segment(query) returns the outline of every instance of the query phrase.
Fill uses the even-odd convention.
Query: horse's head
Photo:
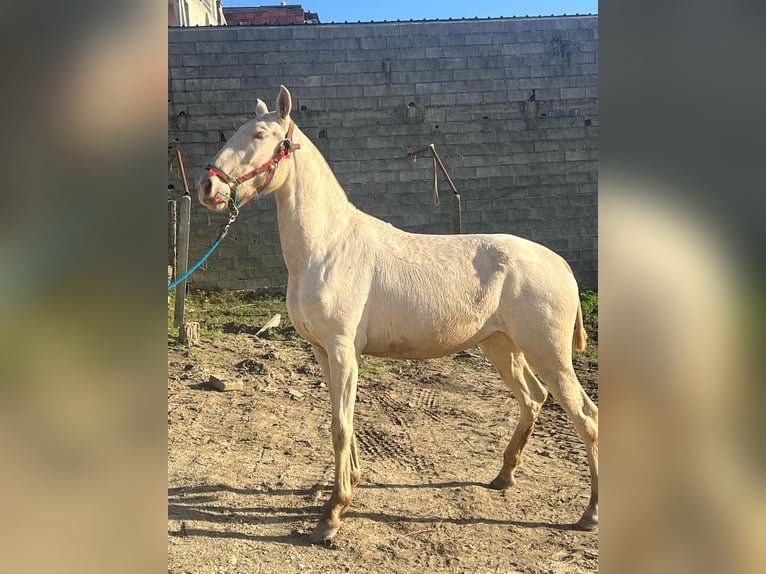
[[[291,98],[289,91],[282,85],[277,100],[277,111],[269,112],[265,103],[258,98],[255,118],[242,125],[226,143],[207,167],[198,184],[199,201],[210,210],[221,211],[232,203],[238,208],[252,198],[256,193],[273,191],[283,184],[289,171],[283,166],[278,170],[278,165],[291,154],[293,147],[289,139],[292,135],[292,123],[290,118]]]

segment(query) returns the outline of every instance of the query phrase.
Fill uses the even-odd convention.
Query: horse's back
[[[380,241],[370,249],[371,281],[361,324],[366,328],[364,353],[392,357],[423,358],[441,356],[474,346],[493,332],[508,330],[509,317],[518,311],[514,308],[541,290],[549,292],[567,278],[566,265],[557,255],[536,243],[511,235],[418,235],[391,228],[381,233]]]

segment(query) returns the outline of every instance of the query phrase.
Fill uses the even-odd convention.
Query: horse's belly
[[[425,317],[418,313],[393,313],[385,318],[367,324],[366,345],[361,353],[369,355],[394,358],[422,359],[439,357],[458,352],[476,345],[498,328],[484,314],[458,315],[439,317]]]
[[[375,342],[366,346],[362,354],[373,356],[397,359],[428,359],[441,357],[459,352],[474,346],[486,338],[488,335],[468,338],[461,342],[448,345],[438,345],[431,341],[415,340],[404,337],[394,340]]]

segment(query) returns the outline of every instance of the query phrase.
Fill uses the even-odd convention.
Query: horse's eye
[[[255,138],[260,140],[265,139],[267,134],[266,133],[262,131],[258,131],[255,135]]]

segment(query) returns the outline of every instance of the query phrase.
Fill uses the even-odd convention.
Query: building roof
[[[318,13],[306,12],[301,5],[293,4],[294,5],[283,4],[278,6],[266,6],[223,8],[223,12],[228,25],[232,26],[241,25],[283,25],[306,24],[315,24],[319,23]]]

